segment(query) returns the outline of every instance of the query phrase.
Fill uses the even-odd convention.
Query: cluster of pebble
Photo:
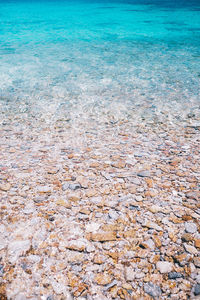
[[[124,120],[99,124],[85,122],[74,130],[69,122],[60,121],[49,127],[39,120],[20,119],[7,117],[1,125],[0,136],[0,208],[1,217],[0,230],[0,299],[30,300],[67,300],[146,299],[199,299],[200,291],[200,231],[199,218],[200,214],[199,191],[200,163],[199,151],[200,143],[199,125],[192,125],[191,118],[187,124],[150,124],[143,122],[134,127],[130,120]]]

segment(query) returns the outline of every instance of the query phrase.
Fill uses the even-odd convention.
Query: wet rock
[[[94,277],[94,282],[95,282],[99,285],[107,285],[111,283],[112,281],[112,276],[108,275],[110,274],[104,273],[102,274],[100,273],[98,274]]]
[[[5,191],[6,192],[10,190],[11,186],[11,184],[9,183],[4,183],[0,184],[0,189],[1,191]]]
[[[92,233],[89,235],[89,239],[93,240],[91,241],[101,242],[112,241],[116,240],[116,232],[111,231],[109,232],[96,233]]]
[[[193,261],[195,266],[199,268],[200,268],[200,257],[195,257]]]
[[[137,176],[142,177],[150,177],[151,176],[150,171],[146,170],[142,171],[141,170],[138,174],[137,172]]]
[[[173,264],[169,262],[165,261],[160,261],[156,263],[156,267],[160,272],[160,273],[164,274],[162,273],[167,273],[171,272],[173,268]]]
[[[195,233],[197,231],[197,227],[195,223],[190,222],[186,222],[185,224],[185,228],[186,232],[191,233]]]
[[[178,272],[171,272],[168,274],[168,278],[170,279],[174,279],[183,278],[183,274],[182,274]]]
[[[150,282],[146,283],[144,285],[144,292],[151,296],[152,297],[156,299],[160,297],[162,293],[162,292],[159,286],[154,284]]]
[[[186,244],[184,244],[184,247],[187,252],[196,255],[194,254],[198,254],[198,250],[194,247],[190,245]]]
[[[134,281],[135,279],[136,274],[134,269],[131,267],[126,267],[125,269],[124,276],[125,274],[125,279],[128,281]]]
[[[81,188],[81,185],[78,183],[74,184],[69,184],[69,189],[74,190],[74,191]]]
[[[200,295],[200,284],[196,284],[194,290],[194,295],[196,296]]]
[[[15,263],[17,261],[18,257],[24,254],[30,249],[31,245],[31,244],[30,240],[17,240],[9,243],[8,248],[8,253],[10,262]]]

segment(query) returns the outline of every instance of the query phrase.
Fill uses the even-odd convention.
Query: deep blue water
[[[176,111],[181,114],[199,106],[200,84],[200,1],[130,0],[96,1],[78,0],[72,1],[36,0],[12,1],[0,1],[0,105],[1,109],[7,108],[15,110],[57,115],[67,113],[71,110],[79,110],[85,113],[89,110],[96,111],[106,107],[115,113],[136,110],[136,112],[151,113],[166,111]]]

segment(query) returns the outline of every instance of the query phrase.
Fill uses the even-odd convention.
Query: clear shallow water
[[[12,110],[18,112],[25,112],[52,117],[68,116],[73,114],[86,116],[89,110],[95,114],[104,111],[114,115],[132,114],[139,114],[144,117],[150,115],[159,114],[167,110],[170,114],[174,112],[179,116],[199,108],[200,82],[200,1],[160,1],[156,0],[148,1],[137,0],[133,1],[78,1],[28,0],[20,1],[0,1],[0,103],[1,111]]]

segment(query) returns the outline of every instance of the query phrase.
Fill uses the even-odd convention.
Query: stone
[[[193,246],[189,245],[185,243],[184,246],[185,250],[189,253],[194,254],[192,255],[198,254],[198,250]]]
[[[162,274],[171,272],[173,268],[173,264],[171,262],[163,261],[159,261],[156,263],[156,267],[160,272]]]
[[[194,257],[193,261],[195,266],[199,268],[200,268],[200,257]]]
[[[30,240],[17,240],[9,243],[8,248],[8,253],[10,262],[15,263],[17,261],[18,257],[24,254],[30,249],[31,245],[31,244]]]
[[[149,221],[145,222],[147,223],[142,224],[142,226],[152,229],[154,229],[158,231],[163,231],[162,227],[153,222]]]
[[[174,279],[183,278],[183,274],[182,274],[178,272],[171,272],[169,273],[168,274],[168,278],[170,279]]]
[[[116,232],[112,231],[108,232],[110,231],[106,232],[98,233],[91,233],[89,237],[89,239],[91,239],[93,241],[100,242],[111,241],[115,241],[117,239],[116,234]]]
[[[196,296],[200,295],[200,284],[196,284],[194,290],[194,295]]]
[[[0,184],[0,189],[1,191],[5,191],[6,192],[10,190],[11,186],[11,184],[9,183],[4,183]]]
[[[195,247],[200,248],[200,239],[195,239]]]
[[[195,233],[197,230],[197,225],[194,223],[190,222],[186,222],[185,224],[185,228],[186,232],[191,233]]]
[[[84,242],[80,240],[70,240],[72,241],[68,241],[65,247],[70,250],[78,251],[83,252],[81,251],[85,251],[86,247],[86,246],[85,242]]]
[[[136,274],[133,268],[131,267],[125,267],[125,273],[124,271],[125,279],[128,281],[134,281],[135,279]]]
[[[156,299],[157,299],[161,296],[162,292],[159,286],[154,284],[150,282],[146,283],[144,285],[144,292],[151,296],[152,297]]]
[[[94,281],[95,282],[99,285],[106,285],[111,283],[112,281],[112,276],[106,273],[100,273],[96,275],[95,274]]]
[[[52,191],[51,187],[47,186],[38,186],[37,188],[37,192],[42,194],[45,193],[51,193]]]
[[[157,205],[152,205],[149,209],[152,213],[156,213],[164,211],[163,210],[163,208]]]
[[[74,183],[76,184],[69,184],[69,188],[70,190],[74,190],[74,191],[81,188],[81,185],[78,183]]]
[[[137,176],[142,177],[150,177],[150,172],[147,170],[143,170],[145,171],[141,171],[137,173]]]
[[[194,238],[192,234],[186,233],[184,233],[181,238],[184,242],[194,241],[193,240]]]

